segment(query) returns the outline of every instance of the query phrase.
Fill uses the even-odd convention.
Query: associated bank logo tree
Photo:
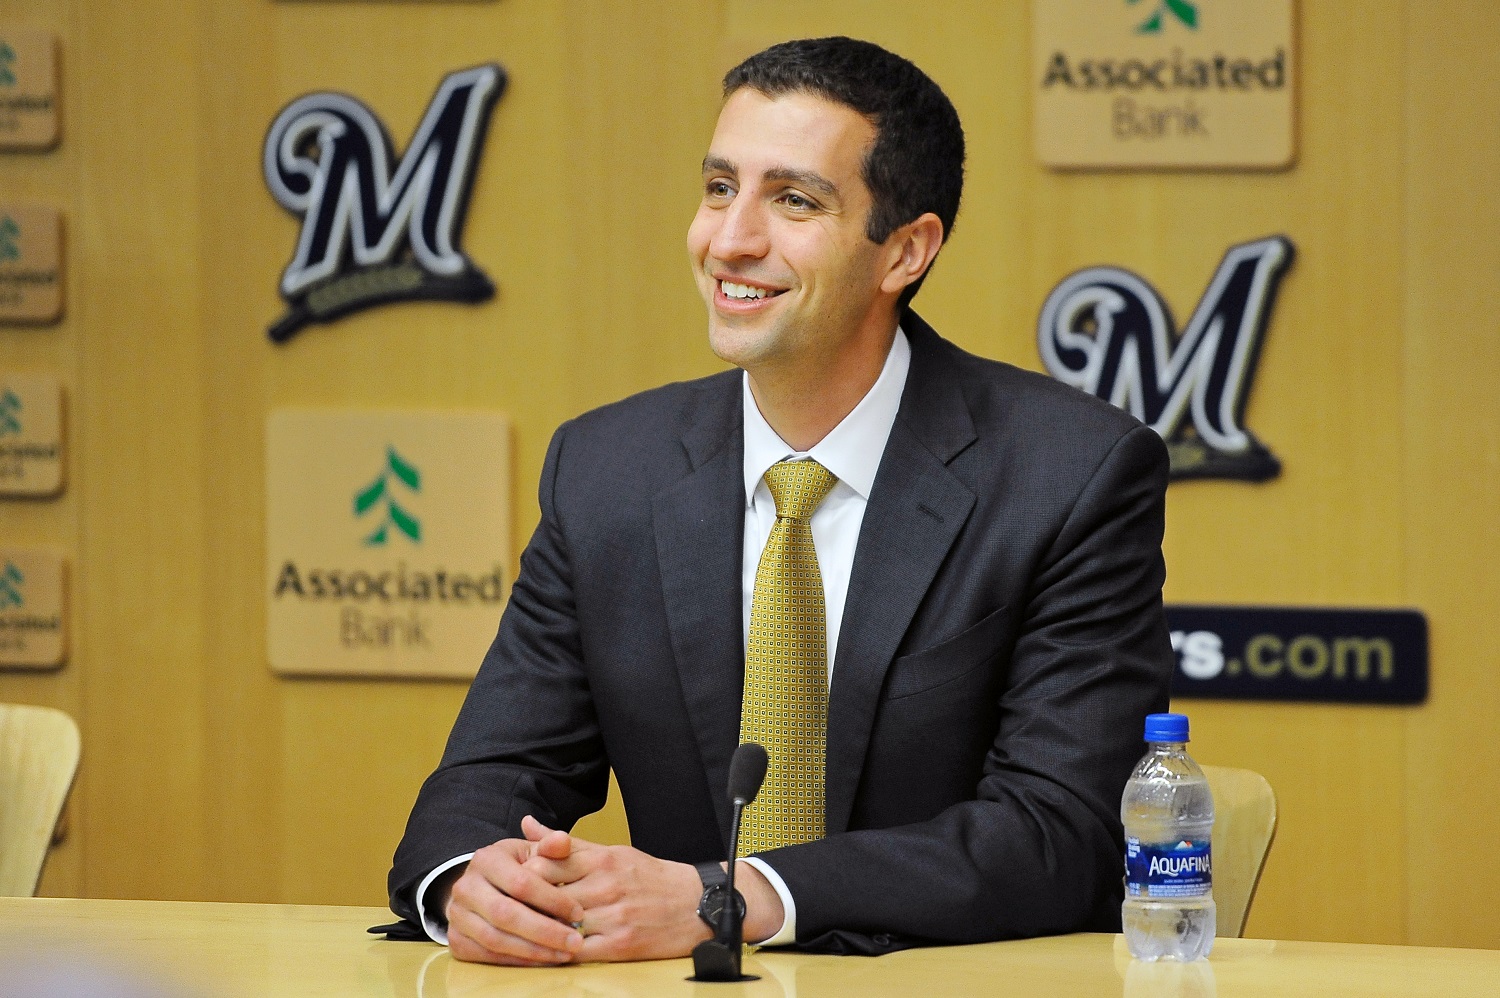
[[[13,564],[7,561],[4,570],[0,574],[0,609],[17,608],[24,608],[25,603],[22,589],[25,579],[20,570]]]
[[[6,389],[0,396],[0,436],[21,432],[22,428],[20,420],[20,415],[23,405],[19,397],[11,389]]]
[[[15,260],[20,258],[21,254],[18,240],[21,235],[21,229],[18,223],[8,215],[0,216],[0,262]]]
[[[374,481],[355,495],[353,504],[356,517],[362,517],[380,505],[383,499],[385,515],[376,530],[363,541],[368,546],[384,546],[387,542],[390,528],[394,528],[415,543],[421,542],[421,526],[419,521],[399,505],[393,493],[392,478],[413,493],[420,493],[421,479],[419,470],[401,458],[392,445],[387,445],[386,466]]]
[[[1277,236],[1232,247],[1225,255],[1181,336],[1176,336],[1168,307],[1153,287],[1132,272],[1110,266],[1087,268],[1064,279],[1045,300],[1038,324],[1039,347],[1044,366],[1053,376],[1128,411],[1154,429],[1168,444],[1173,479],[1226,478],[1263,481],[1280,473],[1280,461],[1243,426],[1243,412],[1280,279],[1294,258],[1294,247],[1286,237]]]
[[[2,40],[0,40],[0,86],[10,87],[16,85],[17,80],[11,67],[16,59],[16,54],[12,48]]]
[[[462,253],[459,242],[476,165],[493,105],[504,89],[505,74],[498,65],[490,64],[449,74],[440,85],[399,163],[388,132],[368,107],[351,96],[329,92],[311,93],[292,102],[278,115],[267,134],[263,154],[264,177],[276,202],[303,220],[295,251],[279,287],[290,308],[268,331],[272,341],[283,342],[311,322],[326,322],[373,305],[402,300],[484,301],[493,296],[494,284]]]
[[[1190,29],[1196,30],[1198,26],[1196,5],[1188,0],[1158,0],[1157,6],[1149,18],[1136,28],[1136,32],[1142,34],[1159,34],[1162,30],[1164,16],[1169,15]],[[1127,0],[1128,4],[1135,5],[1141,0]]]

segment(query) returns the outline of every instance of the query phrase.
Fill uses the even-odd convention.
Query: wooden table
[[[393,943],[365,935],[364,928],[390,918],[384,909],[171,902],[0,898],[0,995],[36,998],[75,994],[199,998],[354,996],[422,998],[691,996],[695,998],[829,998],[833,996],[1040,996],[1044,998],[1240,998],[1244,996],[1436,996],[1462,998],[1500,995],[1500,951],[1220,939],[1209,962],[1189,965],[1132,963],[1119,936],[1091,934],[982,945],[906,951],[874,959],[755,953],[746,957],[746,970],[762,979],[742,984],[694,984],[688,960],[523,970],[460,964],[432,943]],[[84,989],[48,991],[37,978],[88,978]],[[100,982],[111,978],[136,980],[135,989],[111,990]]]

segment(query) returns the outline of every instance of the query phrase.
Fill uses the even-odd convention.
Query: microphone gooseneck
[[[741,822],[744,808],[754,801],[765,779],[769,762],[767,750],[758,743],[748,742],[740,745],[732,756],[728,784],[729,797],[733,807],[729,859],[727,866],[727,893],[730,900],[722,914],[717,938],[723,943],[737,948],[743,945],[742,920],[738,904],[734,903],[736,863]]]
[[[753,802],[765,779],[769,761],[766,749],[757,743],[741,743],[732,757],[729,770],[728,793],[732,807],[730,846],[727,866],[726,897],[714,938],[698,944],[692,952],[695,981],[739,981],[756,979],[741,974],[743,935],[742,916],[734,883],[741,820],[744,808]]]

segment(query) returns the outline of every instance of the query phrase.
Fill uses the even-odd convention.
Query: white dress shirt
[[[806,452],[798,452],[780,438],[758,410],[745,374],[742,391],[744,437],[743,466],[746,497],[742,566],[743,640],[747,646],[755,577],[760,557],[776,519],[775,503],[762,476],[771,466],[783,460],[814,459],[839,480],[809,520],[824,590],[826,621],[825,629],[830,681],[859,531],[878,468],[896,417],[910,365],[910,347],[904,332],[898,328],[880,375],[861,401],[828,435]],[[778,945],[796,941],[796,904],[782,878],[763,859],[743,859],[765,875],[779,895],[786,915],[779,931],[759,944]],[[426,876],[416,891],[417,908],[425,931],[436,942],[447,944],[446,925],[439,924],[424,908],[428,888],[442,873],[473,858],[470,852],[447,861]]]

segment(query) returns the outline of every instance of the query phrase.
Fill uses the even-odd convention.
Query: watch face
[[[720,924],[720,918],[724,910],[728,893],[727,885],[716,885],[705,890],[698,909],[699,916],[716,930]],[[746,910],[744,899],[740,892],[734,891],[739,915],[742,921]]]

